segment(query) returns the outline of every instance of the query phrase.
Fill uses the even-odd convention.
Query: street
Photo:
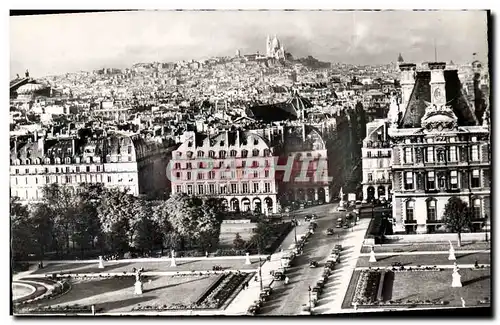
[[[272,299],[264,305],[261,313],[264,315],[295,315],[300,314],[303,304],[309,304],[308,293],[308,286],[314,287],[315,283],[322,277],[324,264],[331,250],[335,244],[342,243],[342,240],[351,229],[343,229],[335,228],[335,223],[337,218],[345,215],[345,212],[336,212],[337,204],[330,204],[307,209],[299,212],[301,216],[299,220],[302,224],[304,221],[302,215],[315,213],[318,217],[317,221],[318,227],[315,232],[306,243],[303,254],[298,256],[294,259],[292,267],[286,273],[290,280],[289,284],[285,286],[283,282],[276,282],[273,286],[275,292]],[[287,237],[283,245],[284,249],[293,242],[293,235]],[[313,260],[317,261],[320,265],[315,268],[309,268],[309,262]],[[327,236],[325,232],[327,228],[334,228],[335,232],[334,235]],[[349,248],[344,246],[344,250]]]

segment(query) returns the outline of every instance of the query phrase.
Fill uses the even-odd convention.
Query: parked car
[[[326,230],[326,234],[329,235],[333,235],[334,233],[334,229],[333,228],[329,228]]]
[[[305,222],[307,222],[311,221],[312,217],[310,215],[306,215],[304,219]]]
[[[343,249],[341,244],[337,244],[334,246],[334,250],[335,249],[339,251],[341,251]]]
[[[311,229],[315,230],[317,227],[317,223],[313,222],[312,221],[309,225],[309,229]]]
[[[342,228],[343,224],[343,220],[342,218],[338,218],[337,221],[336,228]]]

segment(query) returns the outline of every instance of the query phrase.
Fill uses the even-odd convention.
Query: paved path
[[[430,267],[434,267],[446,269],[453,269],[455,265],[451,265],[447,264],[449,265],[421,265],[421,268]],[[357,267],[354,269],[358,270],[379,269],[392,269],[392,266],[380,266],[378,267]],[[457,264],[460,270],[461,269],[469,268],[474,269],[476,265],[472,264]],[[490,264],[479,264],[480,266],[483,265],[489,267],[487,268],[479,268],[476,270],[489,270]],[[419,269],[416,267],[412,267],[412,269]],[[406,270],[410,267],[406,266],[405,268]]]
[[[390,256],[411,255],[445,255],[449,254],[449,251],[416,251],[412,252],[395,252],[379,253],[375,253],[375,256]],[[466,254],[487,253],[491,253],[490,249],[486,250],[458,250],[460,251],[455,250],[455,254]],[[370,253],[361,253],[360,256],[370,256]]]
[[[334,283],[333,287],[327,284],[327,288],[320,297],[317,307],[312,310],[316,314],[329,314],[340,313],[342,310],[342,304],[350,283],[351,278],[356,266],[360,253],[366,231],[369,225],[370,219],[361,219],[355,229],[353,233],[347,233],[347,236],[343,240],[342,245],[348,247],[352,247],[347,251],[342,253],[340,259],[340,269],[335,269],[334,273],[329,277],[328,283]]]

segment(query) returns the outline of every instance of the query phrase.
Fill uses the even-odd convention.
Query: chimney
[[[415,84],[416,68],[416,64],[410,63],[404,63],[399,65],[401,73],[401,78],[402,100],[402,105],[405,109],[408,103]]]
[[[75,155],[76,153],[76,141],[74,137],[72,137],[72,142],[71,140],[72,148],[72,155]]]
[[[42,137],[38,138],[38,148],[42,155],[45,155],[44,145],[45,141],[45,139],[43,135]]]
[[[446,67],[446,62],[433,62],[428,64],[428,66],[431,72],[431,79],[430,83],[431,89],[431,103],[440,106],[446,104],[446,95],[445,84],[444,71]]]

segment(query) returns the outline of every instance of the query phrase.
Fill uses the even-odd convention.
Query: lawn
[[[358,259],[357,267],[377,267],[390,266],[395,262],[399,262],[406,266],[429,265],[452,265],[453,261],[448,261],[448,254],[434,254],[430,255],[402,255],[380,256],[376,256],[377,262],[369,263],[369,256],[363,256]],[[491,254],[487,253],[461,254],[457,252],[455,254],[457,264],[474,264],[477,259],[479,264],[490,264]]]
[[[12,286],[12,300],[15,300],[21,297],[23,297],[32,293],[33,291],[31,288],[20,285],[13,283]]]
[[[236,232],[225,232],[220,234],[219,238],[219,242],[217,246],[218,248],[223,249],[230,249],[234,248],[233,243],[234,240],[236,235]],[[248,232],[239,232],[240,235],[243,240],[248,241],[250,240],[253,234],[250,230],[250,232],[246,231]]]
[[[131,262],[109,261],[104,263],[105,269],[98,269],[98,262],[91,264],[86,263],[78,264],[65,264],[59,263],[56,265],[48,265],[45,269],[37,270],[35,274],[41,274],[60,273],[60,271],[67,273],[90,273],[113,272],[131,272],[133,268],[138,269],[142,267],[147,271],[169,271],[173,272],[180,271],[193,271],[212,270],[213,265],[219,265],[226,269],[240,270],[247,269],[256,269],[258,266],[258,261],[253,259],[251,265],[245,265],[245,256],[240,259],[229,259],[211,260],[213,259],[203,260],[185,261],[178,259],[176,261],[177,267],[171,267],[171,261],[166,259],[162,260],[154,260],[146,262]]]
[[[479,305],[478,301],[487,297],[491,300],[491,291],[490,272],[487,270],[476,271],[468,269],[460,270],[463,287],[459,288],[451,288],[452,276],[452,270],[437,272],[401,272],[394,273],[394,281],[392,285],[392,293],[384,293],[385,296],[394,301],[399,300],[432,300],[436,299],[449,301],[449,306],[462,306],[461,297],[465,300],[466,304],[470,306]]]
[[[174,303],[178,303],[189,304],[195,302],[200,296],[218,277],[214,275],[208,276],[187,276],[183,277],[167,276],[151,277],[144,280],[143,295],[134,295],[134,277],[125,277],[99,280],[73,281],[71,291],[66,294],[49,301],[39,303],[38,306],[75,304],[86,305],[95,305],[97,309],[103,308],[103,312],[125,312],[130,310],[140,304],[151,305],[170,305]],[[151,278],[151,283],[147,282]]]
[[[389,245],[375,246],[374,249],[375,253],[382,253],[403,252],[426,251],[449,251],[449,243],[416,243],[414,244]],[[490,249],[491,247],[490,243],[483,242],[471,243],[463,243],[461,247],[457,247],[456,242],[453,242],[454,248],[457,253],[461,250],[483,250]],[[363,246],[361,252],[362,253],[368,253],[372,250],[370,246]]]

